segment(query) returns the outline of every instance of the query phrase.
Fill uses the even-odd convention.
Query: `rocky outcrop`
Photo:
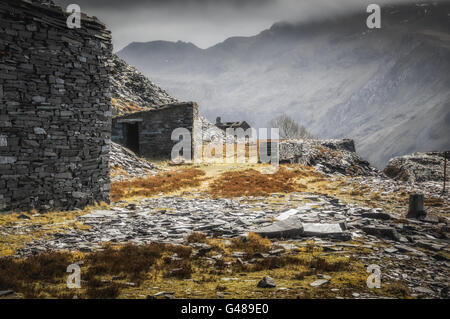
[[[110,166],[112,173],[111,180],[114,181],[137,177],[143,177],[147,175],[156,173],[159,169],[154,165],[140,158],[134,153],[128,149],[116,143],[111,142],[110,157]]]
[[[204,117],[200,116],[199,119],[202,129],[202,141],[207,143],[211,142],[226,143],[231,143],[242,142],[242,139],[238,138],[233,137],[235,136],[227,136],[224,130],[221,129],[212,123],[207,119]]]
[[[390,159],[384,171],[387,176],[399,181],[416,182],[421,182],[434,181],[438,182],[443,181],[444,175],[444,152],[428,152],[424,153],[416,153],[397,157]],[[448,181],[448,174],[447,179]]]
[[[355,148],[353,140],[348,139],[336,140],[331,139],[329,140],[296,140],[284,141],[280,143],[280,162],[297,163],[308,166],[313,166],[319,171],[328,174],[338,173],[351,176],[364,175],[375,175],[379,174],[378,170],[370,166],[369,162],[365,161],[355,152]]]
[[[163,105],[178,102],[175,98],[171,97],[168,93],[156,85],[134,68],[118,57],[114,53],[110,62],[111,70],[111,78],[112,104],[114,115],[144,110],[144,109],[153,108]]]
[[[202,138],[203,142],[210,142],[219,141],[223,142],[225,139],[225,132],[216,126],[207,119],[204,117],[200,116],[199,119],[201,124],[202,132]]]

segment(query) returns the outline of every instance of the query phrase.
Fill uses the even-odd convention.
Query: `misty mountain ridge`
[[[233,37],[207,49],[201,49],[191,43],[182,42],[154,41],[146,43],[132,43],[117,54],[156,82],[178,99],[198,101],[202,114],[211,119],[221,115],[223,120],[246,120],[255,127],[266,127],[270,119],[283,112],[300,122],[318,138],[354,138],[357,151],[375,165],[381,168],[392,157],[414,152],[450,149],[450,18],[450,4],[438,3],[429,5],[402,5],[382,7],[381,28],[369,30],[366,25],[368,14],[364,10],[344,17],[304,23],[277,23],[253,37]]]

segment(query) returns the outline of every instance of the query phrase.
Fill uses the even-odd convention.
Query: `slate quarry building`
[[[81,28],[69,29],[66,23],[68,15],[59,7],[39,1],[1,0],[0,5],[0,212],[31,210],[71,209],[102,201],[109,202],[109,156],[111,121],[108,63],[112,50],[110,33],[99,20],[82,15]]]
[[[217,117],[216,120],[216,126],[224,131],[225,131],[228,129],[237,129],[239,128],[244,130],[245,131],[251,127],[246,121],[228,122],[223,123],[221,120],[221,117]]]
[[[117,143],[122,145],[131,150],[140,156],[150,158],[160,158],[167,159],[171,158],[171,153],[174,146],[180,139],[177,137],[172,141],[172,134],[174,130],[179,128],[186,129],[189,133],[190,137],[191,155],[191,160],[199,145],[201,145],[201,125],[199,120],[198,105],[193,102],[183,102],[181,103],[173,103],[150,109],[113,118],[112,123],[112,140]]]

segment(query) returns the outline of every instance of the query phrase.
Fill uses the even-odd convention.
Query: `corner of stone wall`
[[[47,210],[65,210],[84,207],[95,202],[109,202],[109,152],[111,136],[111,96],[109,78],[109,61],[112,53],[111,34],[98,20],[83,15],[81,29],[69,29],[66,24],[67,14],[58,7],[18,0],[2,0],[0,6],[0,211]]]

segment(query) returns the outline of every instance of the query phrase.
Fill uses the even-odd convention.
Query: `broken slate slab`
[[[434,294],[434,291],[428,288],[424,287],[417,287],[413,289],[415,290],[414,291],[418,293],[427,294],[431,295]]]
[[[319,279],[311,283],[310,284],[311,287],[318,287],[329,282],[329,279]]]
[[[361,217],[366,218],[375,219],[384,220],[388,220],[392,217],[389,214],[381,212],[365,212],[361,214]]]
[[[291,217],[283,221],[279,221],[271,225],[254,230],[254,232],[258,234],[263,237],[274,238],[291,238],[296,237],[302,235],[303,231],[303,226],[301,222],[296,218]]]
[[[312,237],[327,237],[343,239],[347,239],[352,236],[347,232],[344,231],[341,224],[333,223],[335,224],[317,223],[303,223],[303,236]]]
[[[8,296],[9,295],[14,294],[14,291],[12,290],[2,290],[4,291],[0,291],[0,297]]]
[[[423,257],[427,256],[426,254],[421,251],[418,250],[408,246],[404,245],[397,244],[399,245],[395,245],[395,249],[396,248],[401,252],[406,252],[414,254],[418,256],[423,256]]]
[[[298,249],[298,246],[294,244],[288,243],[278,243],[278,246],[282,247],[285,250],[293,250]]]
[[[363,227],[362,229],[366,234],[371,235],[382,238],[398,241],[400,240],[400,236],[396,230],[394,229],[396,228],[388,227],[376,227],[366,226],[368,227]]]
[[[107,210],[97,210],[88,214],[80,216],[80,218],[98,218],[111,217],[116,215],[113,211]]]
[[[388,248],[384,248],[384,251],[388,253],[394,253],[398,251],[398,249],[394,247],[386,247]]]
[[[174,292],[167,292],[163,291],[161,292],[156,293],[152,296],[154,297],[152,298],[163,297],[167,299],[173,299],[174,295]]]
[[[300,212],[296,209],[291,209],[282,213],[277,217],[275,218],[279,221],[282,221],[287,219],[299,213]]]
[[[257,287],[262,288],[275,288],[276,286],[275,282],[274,281],[272,277],[266,276],[257,284]]]
[[[439,222],[439,218],[437,216],[428,214],[426,215],[422,215],[417,218],[419,220],[423,222],[431,223],[434,224],[438,224]]]

